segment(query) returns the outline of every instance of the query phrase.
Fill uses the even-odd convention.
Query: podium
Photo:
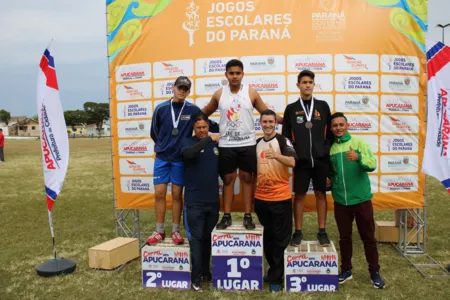
[[[142,273],[142,284],[143,288],[168,288],[186,290],[190,289],[191,282],[190,277],[190,250],[188,242],[183,245],[174,245],[170,238],[161,242],[156,245],[143,247],[141,251]]]
[[[299,247],[289,246],[285,251],[284,257],[285,273],[285,290],[288,292],[333,292],[338,290],[338,255],[333,242],[327,247],[323,247],[316,241],[303,241]]]
[[[211,237],[212,253],[212,271],[213,287],[217,289],[242,291],[249,290],[263,290],[263,277],[264,271],[263,260],[263,227],[258,224],[254,230],[246,230],[242,224],[235,224],[224,230],[214,230]]]

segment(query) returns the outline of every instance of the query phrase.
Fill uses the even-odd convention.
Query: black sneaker
[[[219,230],[223,230],[232,225],[232,220],[231,216],[225,216],[225,214],[222,218],[222,220],[217,224],[216,229]]]
[[[294,232],[294,233],[290,242],[290,245],[297,247],[298,246],[301,244],[303,237],[303,233],[301,232]]]
[[[382,279],[379,273],[380,272],[374,272],[370,275],[372,283],[374,288],[381,289],[383,289],[385,287],[385,283]]]
[[[198,283],[191,283],[191,288],[195,291],[201,291],[201,285]]]
[[[338,280],[339,284],[342,284],[348,280],[352,279],[352,271],[350,270],[346,271],[341,271],[341,272],[338,276]]]
[[[243,226],[246,228],[244,229],[251,230],[255,229],[255,224],[253,222],[251,215],[249,216],[244,216],[243,222]]]
[[[326,247],[330,245],[330,241],[326,232],[320,232],[317,234],[317,238],[319,242],[319,243],[322,247]]]

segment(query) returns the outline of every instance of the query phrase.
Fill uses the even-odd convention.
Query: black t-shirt
[[[282,134],[286,137],[291,140],[297,153],[299,160],[304,162],[306,161],[312,165],[314,159],[321,159],[329,157],[329,150],[333,141],[333,136],[331,132],[331,114],[329,106],[327,102],[314,98],[314,109],[311,120],[313,126],[310,130],[304,126],[307,121],[304,111],[300,102],[300,99],[288,105],[285,110],[284,115],[284,120],[282,128]],[[308,111],[311,105],[311,101],[304,101],[305,107]]]

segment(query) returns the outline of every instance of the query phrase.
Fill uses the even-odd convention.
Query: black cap
[[[179,76],[176,80],[174,84],[177,87],[185,86],[186,87],[190,90],[192,84],[188,77],[184,76]]]

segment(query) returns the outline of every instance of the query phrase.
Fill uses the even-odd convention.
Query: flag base
[[[69,274],[73,273],[76,269],[76,262],[72,260],[63,258],[55,258],[57,259],[52,259],[48,260],[37,267],[36,268],[37,274],[42,277],[48,277],[57,276],[63,274]]]

